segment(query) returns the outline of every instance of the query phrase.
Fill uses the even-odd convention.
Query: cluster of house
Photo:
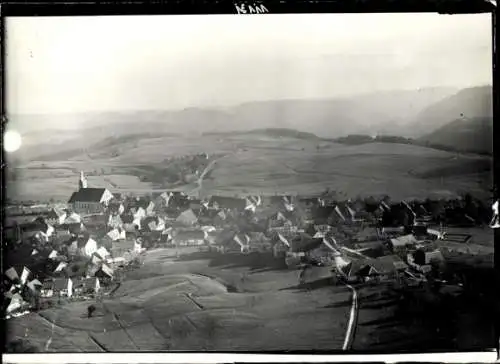
[[[11,283],[8,293],[11,304],[8,313],[17,309],[23,287],[30,287],[44,297],[63,295],[70,297],[100,291],[102,282],[112,280],[115,268],[125,266],[147,248],[160,245],[173,247],[194,246],[222,254],[234,253],[241,254],[259,253],[270,254],[292,268],[306,264],[329,265],[339,278],[353,281],[387,278],[392,279],[404,275],[416,279],[425,279],[425,275],[432,271],[432,265],[444,258],[433,242],[444,237],[443,232],[428,228],[431,218],[422,206],[411,205],[405,202],[390,204],[383,201],[371,208],[361,201],[338,202],[326,196],[309,198],[293,196],[256,196],[236,197],[214,196],[204,199],[189,196],[182,192],[172,191],[140,197],[130,197],[112,193],[104,188],[89,188],[82,172],[78,190],[70,197],[67,209],[53,208],[49,213],[33,222],[29,228],[17,226],[13,232],[17,240],[32,242],[31,256],[44,255],[43,260],[51,262],[52,271],[47,280],[42,282],[40,277],[29,280],[30,270],[25,266],[19,279],[15,269],[11,267],[6,276]]]

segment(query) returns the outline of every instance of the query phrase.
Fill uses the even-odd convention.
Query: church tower
[[[87,188],[87,180],[83,172],[83,171],[80,172],[79,189],[82,189]]]

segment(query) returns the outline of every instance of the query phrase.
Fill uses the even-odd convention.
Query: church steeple
[[[79,185],[79,189],[86,188],[87,188],[87,180],[85,176],[83,171],[81,171],[80,174]]]

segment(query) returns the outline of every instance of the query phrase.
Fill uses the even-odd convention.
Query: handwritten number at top
[[[234,4],[238,14],[258,14],[269,13],[268,9],[263,5],[261,4],[257,5],[259,4],[248,5],[245,3],[241,3],[237,4]]]

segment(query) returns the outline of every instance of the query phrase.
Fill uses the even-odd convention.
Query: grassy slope
[[[418,139],[421,142],[452,147],[462,150],[493,153],[493,117],[481,118],[477,117],[475,118],[457,119]]]
[[[479,193],[485,190],[485,180],[491,177],[488,171],[491,162],[487,158],[471,156],[458,156],[454,154],[422,147],[407,145],[374,143],[358,146],[345,146],[330,144],[318,150],[313,143],[284,143],[276,149],[270,148],[264,151],[256,148],[241,152],[220,161],[212,174],[213,180],[208,181],[203,185],[209,190],[221,193],[235,193],[242,190],[257,191],[270,193],[288,191],[306,194],[319,192],[328,187],[345,193],[350,196],[388,194],[395,198],[426,197],[430,194],[447,195],[465,190],[475,193]],[[286,148],[286,154],[280,148]]]

